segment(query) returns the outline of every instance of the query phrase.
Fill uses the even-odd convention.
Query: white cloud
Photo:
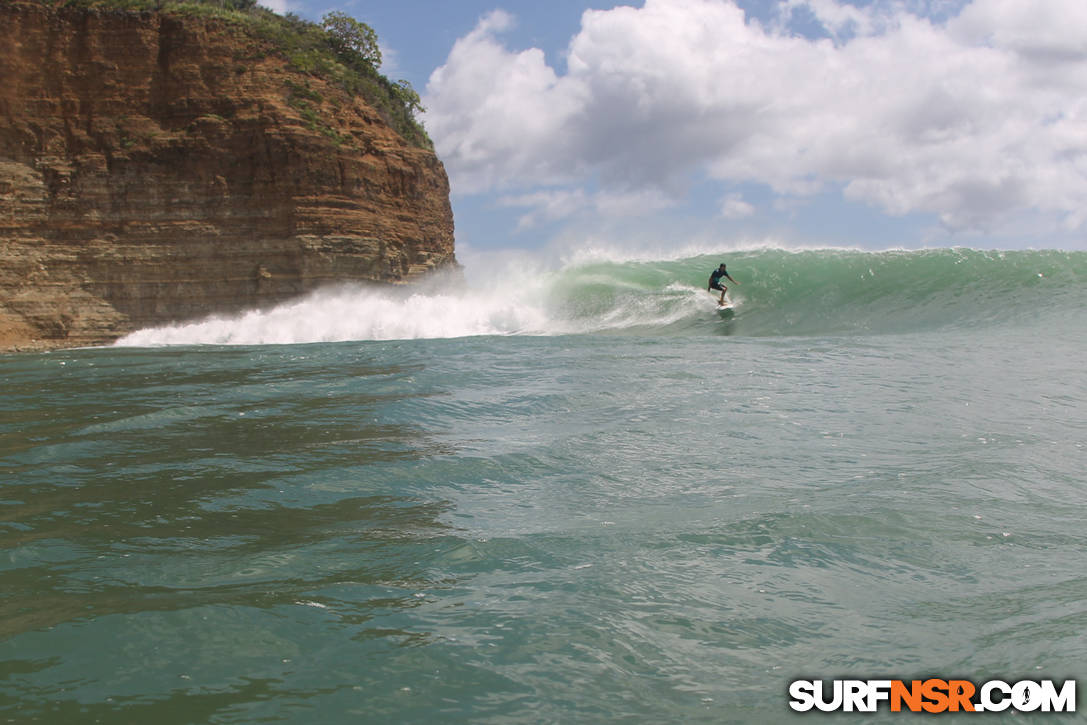
[[[423,118],[429,132],[439,145],[439,153],[452,169],[459,192],[472,192],[523,180],[525,185],[565,182],[577,177],[573,170],[552,164],[549,146],[561,145],[565,128],[583,105],[575,83],[558,77],[546,64],[543,52],[533,48],[516,54],[505,49],[495,36],[513,23],[512,16],[498,9],[484,17],[470,34],[456,42],[445,65],[431,75],[424,104],[429,109]]]
[[[529,193],[502,196],[497,202],[503,207],[524,208],[530,210],[518,219],[518,231],[529,229],[542,223],[566,220],[588,211],[610,218],[634,218],[648,215],[675,205],[674,199],[656,189],[644,189],[628,192],[604,191],[590,194],[581,189],[549,189]]]
[[[395,78],[400,72],[399,51],[383,44],[379,42],[379,49],[382,61],[380,67],[380,72],[390,78]]]
[[[739,219],[751,216],[755,213],[755,207],[749,203],[743,200],[742,196],[738,194],[729,194],[722,200],[720,208],[721,216],[727,219]]]
[[[267,8],[280,15],[285,15],[288,11],[288,4],[287,0],[261,0],[260,5]]]
[[[578,188],[574,190],[546,190],[525,194],[505,196],[499,199],[499,204],[504,207],[525,208],[531,210],[518,218],[518,231],[534,227],[541,223],[566,219],[585,209],[589,203],[584,192]]]
[[[863,35],[875,32],[879,18],[877,12],[879,5],[868,6],[864,8],[845,3],[840,3],[835,0],[788,0],[784,4],[784,10],[806,9],[816,18],[831,35],[837,36],[858,34]]]
[[[501,10],[492,13],[458,43],[427,85],[425,122],[460,194],[594,183],[616,196],[652,190],[660,199],[680,196],[697,174],[727,184],[761,182],[783,195],[806,195],[830,187],[843,189],[847,198],[875,205],[890,213],[933,212],[952,228],[986,228],[1010,212],[1045,212],[1074,228],[1083,223],[1087,202],[1087,4],[1081,0],[975,0],[945,22],[912,15],[901,2],[877,2],[863,10],[837,0],[789,0],[783,10],[808,9],[834,40],[804,38],[783,27],[767,28],[751,21],[729,0],[646,0],[644,7],[585,11],[579,33],[570,42],[564,75],[548,65],[542,50],[509,51],[499,38],[514,20]],[[750,213],[738,197],[721,208],[725,216]],[[566,201],[606,207],[568,190]]]
[[[1066,59],[1083,61],[1087,53],[1087,3],[1061,0],[1037,0],[1027,3],[1016,0],[977,0],[964,9],[960,15],[951,25],[951,29],[963,42],[992,45],[1043,61]]]

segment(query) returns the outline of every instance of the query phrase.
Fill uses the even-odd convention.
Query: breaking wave
[[[1030,323],[1042,318],[1083,317],[1086,308],[1087,252],[1051,251],[985,251],[959,248],[909,251],[761,249],[673,257],[584,254],[545,270],[523,260],[495,269],[492,279],[472,286],[453,278],[436,277],[424,288],[340,286],[269,309],[138,331],[117,342],[124,347],[193,344],[265,344],[456,337],[487,335],[638,334],[725,334],[758,336],[898,333],[956,326]],[[729,289],[734,309],[724,321],[716,311],[715,298],[705,291],[707,275],[723,260],[740,284]]]

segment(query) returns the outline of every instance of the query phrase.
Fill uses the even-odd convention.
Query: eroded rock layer
[[[332,282],[400,283],[455,262],[448,180],[441,163],[431,151],[409,145],[364,101],[325,81],[293,71],[258,38],[223,20],[152,13],[57,9],[36,3],[0,2],[0,297],[0,349],[104,343],[138,327],[273,304]]]

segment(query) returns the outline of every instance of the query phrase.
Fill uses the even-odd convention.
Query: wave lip
[[[631,334],[668,335],[725,333],[755,336],[898,333],[946,327],[1026,322],[1047,314],[1083,316],[1087,305],[1083,283],[1087,278],[1087,252],[1036,251],[994,252],[965,249],[872,252],[846,249],[798,250],[760,248],[686,257],[577,257],[548,272],[517,263],[498,270],[480,289],[434,281],[430,290],[344,286],[325,290],[275,308],[138,331],[119,340],[118,346],[148,346],[193,344],[266,344],[462,337],[486,335]],[[735,314],[724,323],[715,313],[716,296],[704,291],[709,272],[724,260],[740,286],[729,285]]]

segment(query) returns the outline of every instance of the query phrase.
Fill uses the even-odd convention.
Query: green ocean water
[[[843,678],[1079,679],[1087,675],[1087,252],[936,250],[905,252],[760,249],[708,256],[579,259],[505,275],[503,284],[400,293],[341,287],[279,309],[138,333],[117,347],[0,357],[0,720],[21,723],[772,723],[808,719],[788,707],[790,680]],[[723,318],[703,286],[719,260],[740,283]],[[853,722],[914,721],[916,717],[884,713],[814,717]],[[1078,716],[1016,715],[1015,721],[1071,721]]]

